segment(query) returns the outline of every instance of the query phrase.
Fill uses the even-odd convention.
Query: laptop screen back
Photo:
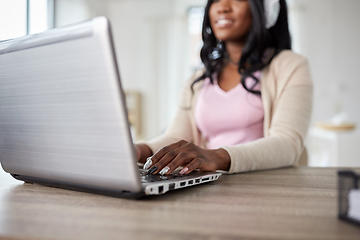
[[[102,16],[91,21],[74,26],[50,30],[46,32],[0,43],[0,160],[4,170],[10,173],[53,180],[106,188],[113,190],[140,191],[141,187],[127,117],[126,110],[114,53],[108,21]]]

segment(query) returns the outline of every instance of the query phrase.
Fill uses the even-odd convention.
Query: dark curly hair
[[[245,79],[249,77],[253,78],[257,84],[259,80],[253,74],[253,73],[266,67],[276,55],[285,49],[291,49],[291,39],[289,31],[288,22],[287,4],[285,0],[280,0],[280,11],[278,19],[275,25],[269,29],[266,29],[265,25],[264,4],[264,0],[248,0],[251,9],[253,21],[241,57],[238,70],[241,75],[241,82],[244,88],[248,91],[255,94],[262,94],[258,91],[252,89],[256,84],[250,87],[245,84]],[[204,74],[195,80],[192,85],[206,78],[210,78],[211,83],[213,83],[213,73],[218,72],[222,69],[224,61],[227,55],[224,43],[219,44],[211,28],[209,16],[209,9],[214,0],[208,0],[205,10],[202,30],[203,46],[200,53],[200,56],[205,68]]]

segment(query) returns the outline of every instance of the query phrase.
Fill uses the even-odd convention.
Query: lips
[[[217,26],[215,27],[223,28],[231,25],[235,22],[231,19],[223,18],[216,20],[215,25]]]

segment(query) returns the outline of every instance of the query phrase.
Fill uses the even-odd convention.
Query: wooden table
[[[337,168],[305,168],[291,168],[223,176],[215,182],[168,193],[162,196],[150,197],[140,200],[132,200],[122,199],[22,183],[2,174],[0,178],[0,236],[8,237],[12,239],[169,239],[328,239],[360,239],[360,228],[337,219]]]

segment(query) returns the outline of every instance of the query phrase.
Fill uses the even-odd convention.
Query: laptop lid
[[[128,122],[124,98],[117,67],[108,20],[102,16],[90,21],[72,26],[50,30],[42,33],[0,43],[0,160],[3,168],[7,173],[61,182],[116,191],[118,190],[136,192],[142,191],[141,184]]]

